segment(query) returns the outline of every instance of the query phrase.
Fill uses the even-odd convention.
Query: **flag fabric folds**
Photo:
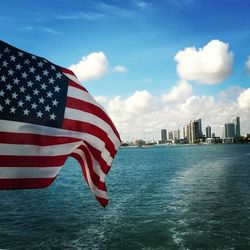
[[[102,206],[106,206],[108,202],[105,178],[121,143],[119,135],[114,125],[102,106],[97,103],[80,83],[72,71],[58,66],[45,59],[16,48],[0,40],[0,189],[17,189],[40,188],[46,187],[54,181],[63,165],[69,156],[76,158],[80,164],[86,181],[95,196]]]

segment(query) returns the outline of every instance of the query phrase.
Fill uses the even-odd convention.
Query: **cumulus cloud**
[[[126,67],[121,65],[118,65],[114,67],[113,70],[115,73],[125,73],[129,71]]]
[[[174,85],[168,93],[164,94],[161,96],[161,100],[164,102],[177,102],[185,100],[186,98],[191,96],[192,92],[192,87],[188,82],[184,80],[180,80],[176,85]]]
[[[212,40],[206,45],[202,48],[188,47],[183,50],[178,52],[175,57],[177,64],[177,72],[180,78],[187,80],[194,80],[200,83],[207,84],[216,84],[221,82],[227,78],[232,72],[233,53],[228,51],[229,47],[227,44],[218,40]]]
[[[184,98],[172,98],[172,102],[166,102],[161,95],[154,95],[146,90],[134,92],[131,96],[124,98],[117,96],[111,99],[104,99],[104,106],[117,127],[123,140],[131,140],[136,138],[149,139],[160,139],[160,130],[165,127],[168,131],[179,128],[182,134],[182,127],[190,121],[198,118],[202,118],[203,132],[205,132],[205,127],[209,124],[212,128],[212,132],[215,132],[217,136],[220,136],[220,126],[227,122],[231,121],[233,117],[240,116],[241,120],[241,134],[250,133],[250,89],[247,89],[239,95],[238,101],[236,97],[233,99],[228,95],[229,99],[221,98],[219,94],[215,97],[207,95],[200,96],[192,94],[190,90],[189,95]],[[178,82],[169,92],[169,94],[175,92],[181,86],[186,86],[189,91],[188,83]]]
[[[239,107],[243,109],[249,109],[250,111],[250,88],[247,89],[241,93],[238,99]]]
[[[81,60],[76,64],[71,65],[69,68],[70,69],[74,72],[80,81],[85,81],[93,79],[97,79],[99,78],[108,72],[108,60],[106,56],[103,52],[94,52],[86,56],[83,56]]]

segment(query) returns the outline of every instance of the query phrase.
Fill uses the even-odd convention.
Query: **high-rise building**
[[[199,132],[198,131],[199,135],[199,139],[202,138],[203,134],[202,129],[202,123],[201,118],[198,119],[194,121],[198,123],[198,130]]]
[[[190,134],[191,140],[192,141],[188,141],[192,143],[197,143],[200,138],[200,134],[199,123],[198,121],[195,121],[191,122]]]
[[[169,141],[173,141],[174,140],[174,136],[172,131],[171,130],[168,134]]]
[[[233,123],[227,123],[223,126],[225,126],[225,138],[234,138],[235,136],[235,124]]]
[[[206,128],[206,138],[211,138],[211,128],[212,127],[208,126]]]
[[[180,130],[174,130],[173,133],[173,140],[175,143],[180,140]]]
[[[161,139],[162,143],[168,142],[167,141],[167,130],[165,129],[161,129]]]
[[[225,126],[221,126],[220,128],[221,138],[225,138]]]
[[[235,125],[235,135],[236,137],[240,137],[240,117],[235,117],[232,121]]]

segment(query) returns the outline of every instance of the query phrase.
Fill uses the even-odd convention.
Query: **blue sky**
[[[126,1],[44,0],[9,0],[1,3],[0,15],[1,25],[1,39],[19,48],[44,57],[59,65],[66,67],[78,66],[75,73],[79,72],[79,78],[87,88],[105,107],[125,139],[129,139],[141,137],[148,139],[158,138],[160,128],[179,129],[190,120],[202,117],[204,126],[209,125],[219,134],[219,126],[237,115],[241,116],[242,128],[242,134],[250,131],[250,123],[249,116],[250,104],[248,67],[246,65],[250,51],[249,37],[250,33],[249,19],[250,7],[249,1],[243,0],[182,0],[148,1],[130,0]],[[199,64],[209,65],[217,63],[220,59],[225,66],[226,72],[220,66],[209,72],[199,68]],[[209,53],[202,57],[198,52],[212,41],[219,41],[219,43],[211,43],[211,59]],[[193,54],[182,53],[179,60],[175,60],[177,53],[193,47]],[[87,67],[89,72],[93,70],[92,75],[83,75]],[[186,63],[190,59],[193,68]],[[189,57],[196,58],[197,54],[197,61],[192,61]],[[178,65],[182,67],[180,71],[176,70]],[[201,108],[196,110],[197,105]],[[81,66],[80,61],[84,62]]]

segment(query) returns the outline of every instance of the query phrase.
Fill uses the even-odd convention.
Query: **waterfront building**
[[[168,137],[169,141],[173,141],[174,139],[173,131],[171,131],[168,133]]]
[[[208,126],[206,128],[206,138],[212,138],[211,133],[211,128],[212,127]]]
[[[240,131],[240,117],[236,117],[232,119],[232,123],[234,123],[235,127],[235,135],[236,137],[240,137],[241,136]]]
[[[194,121],[198,123],[198,129],[199,139],[201,139],[203,135],[202,128],[202,123],[201,118],[198,119]]]
[[[162,143],[166,143],[167,141],[167,130],[165,129],[161,129],[161,141]]]
[[[234,138],[235,136],[235,124],[233,123],[225,123],[225,137],[223,138]]]
[[[180,130],[174,130],[173,133],[173,139],[174,143],[177,143],[180,139]]]
[[[214,132],[213,134],[212,132],[212,138],[215,138],[216,137]]]
[[[220,132],[221,134],[221,138],[225,138],[225,126],[221,126]]]

